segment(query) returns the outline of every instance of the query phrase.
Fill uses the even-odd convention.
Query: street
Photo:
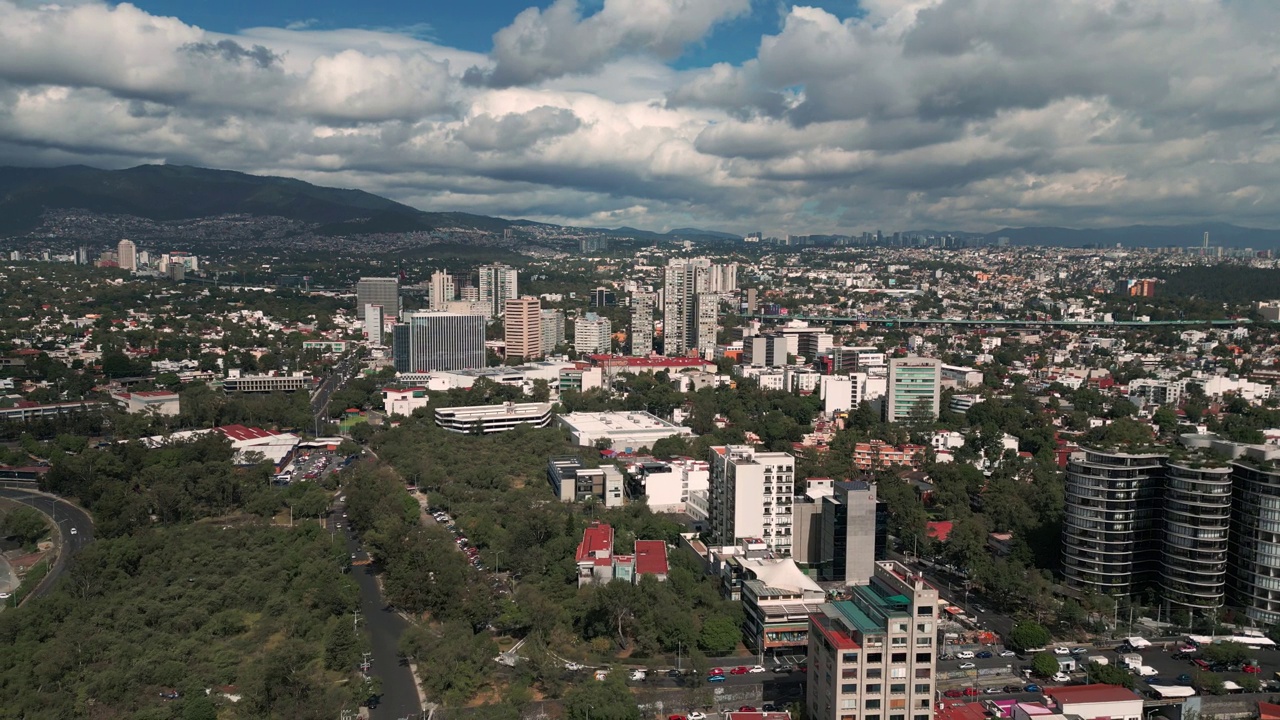
[[[89,515],[76,505],[52,495],[41,493],[20,483],[5,483],[0,489],[0,496],[29,506],[49,516],[57,524],[62,540],[62,548],[48,574],[31,595],[38,597],[49,593],[67,566],[67,561],[93,540],[93,526]]]

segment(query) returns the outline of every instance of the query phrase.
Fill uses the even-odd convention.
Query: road
[[[58,526],[62,540],[62,549],[49,573],[31,595],[37,597],[46,595],[54,586],[67,567],[67,561],[93,540],[93,526],[89,514],[72,503],[55,496],[38,492],[27,484],[17,483],[5,483],[0,486],[0,497],[27,505],[51,517]],[[70,533],[74,527],[76,534]]]
[[[317,427],[320,423],[329,421],[327,414],[329,401],[333,393],[342,388],[359,364],[359,359],[354,356],[349,356],[340,360],[332,373],[324,378],[320,386],[313,394],[311,400],[311,410],[316,419]]]
[[[376,581],[372,565],[352,567],[352,573],[359,586],[361,622],[368,631],[371,639],[373,658],[371,673],[381,679],[383,692],[380,703],[371,712],[372,720],[393,720],[406,717],[418,717],[421,712],[418,694],[412,674],[407,664],[402,662],[399,652],[399,639],[409,624],[387,604]],[[358,560],[368,559],[368,555],[359,549],[359,545],[350,533],[349,528],[343,527],[349,552],[355,554]]]

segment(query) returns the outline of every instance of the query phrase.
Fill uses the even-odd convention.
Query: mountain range
[[[319,235],[354,235],[426,231],[443,228],[462,228],[498,234],[508,228],[557,226],[526,220],[512,220],[457,212],[426,212],[364,191],[323,187],[290,178],[252,175],[237,172],[176,165],[146,165],[120,170],[107,170],[83,166],[44,168],[0,167],[0,235],[24,235],[38,228],[45,211],[83,210],[98,214],[131,216],[161,222],[229,215],[272,216],[308,223]],[[995,241],[1006,237],[1012,245],[1184,247],[1200,246],[1207,231],[1210,245],[1234,248],[1280,248],[1280,230],[1243,227],[1224,223],[1209,222],[1167,226],[1149,225],[1086,229],[1054,227],[1007,228],[984,234],[959,231],[932,230],[918,234],[947,234]],[[696,228],[680,228],[661,233],[627,227],[579,229],[645,241],[695,240],[701,242],[737,241],[739,234]]]

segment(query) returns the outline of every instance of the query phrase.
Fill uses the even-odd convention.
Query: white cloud
[[[362,188],[430,209],[453,209],[574,223],[712,227],[802,233],[917,226],[983,229],[1008,224],[1096,224],[1214,219],[1278,226],[1280,148],[1274,118],[1280,115],[1280,50],[1270,36],[1280,17],[1274,3],[1206,0],[863,0],[864,16],[843,20],[817,7],[788,7],[777,33],[760,38],[756,55],[745,63],[676,70],[665,62],[721,22],[747,11],[749,0],[608,0],[591,16],[567,0],[524,12],[496,36],[492,55],[452,48],[407,34],[364,29],[256,28],[226,36],[132,7],[88,2],[55,6],[0,0],[0,163],[128,165],[161,161],[288,175],[318,183]],[[486,76],[489,84],[463,82],[470,68]]]

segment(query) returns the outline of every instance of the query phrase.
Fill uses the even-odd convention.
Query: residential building
[[[646,497],[646,503],[653,512],[687,513],[690,494],[696,493],[707,494],[709,487],[710,470],[708,462],[685,458],[678,458],[668,462],[645,462],[632,468],[631,473],[642,494]]]
[[[743,363],[750,366],[761,367],[783,367],[788,365],[788,342],[786,337],[781,335],[757,335],[743,340]]]
[[[611,411],[607,412],[576,412],[558,416],[558,423],[568,431],[572,440],[583,447],[591,447],[601,443],[612,449],[628,452],[634,452],[651,448],[658,440],[673,436],[694,437],[691,428],[674,424],[643,411]]]
[[[853,467],[861,471],[869,471],[877,469],[888,469],[895,465],[916,468],[924,461],[925,446],[910,444],[898,446],[890,445],[881,440],[870,440],[872,441],[855,443],[853,461]]]
[[[941,363],[938,359],[916,357],[890,358],[889,365],[888,386],[884,406],[884,419],[888,422],[909,422],[915,417],[925,417],[934,418],[938,417],[941,392]]]
[[[540,311],[541,352],[543,356],[549,355],[566,342],[565,319],[564,311],[559,309],[545,309]]]
[[[373,305],[382,307],[384,315],[394,318],[399,316],[401,309],[401,303],[398,278],[392,277],[361,277],[356,284],[356,306],[358,318],[363,321],[366,306]]]
[[[485,320],[481,316],[432,311],[407,313],[402,322],[396,326],[394,348],[396,369],[400,372],[428,372],[434,370],[453,370],[484,367],[486,363],[485,346]]]
[[[654,337],[655,333],[654,318],[658,298],[656,293],[644,292],[635,292],[631,298],[631,331],[629,337],[630,355],[643,357],[652,353],[654,349]]]
[[[720,298],[719,294],[708,292],[698,294],[695,298],[695,318],[694,335],[691,339],[691,347],[697,350],[699,356],[705,358],[712,358],[716,347]]]
[[[663,338],[664,354],[671,356],[683,355],[706,344],[698,335],[703,328],[701,315],[709,309],[706,300],[699,306],[698,295],[710,292],[710,276],[712,265],[708,259],[671,259],[664,270],[663,307]],[[714,339],[710,343],[714,348]]]
[[[316,378],[305,372],[299,372],[283,375],[243,375],[239,369],[232,369],[222,383],[223,390],[228,393],[236,392],[250,393],[291,392],[302,390],[312,390],[316,383]]]
[[[742,538],[760,538],[772,550],[785,554],[790,554],[792,539],[791,506],[793,502],[795,458],[787,453],[757,451],[753,446],[715,446],[710,449],[709,462],[711,471],[709,499],[711,506],[710,528],[713,542],[730,545]]]
[[[434,310],[448,310],[448,304],[454,301],[457,296],[455,281],[452,275],[443,269],[432,274],[430,284],[429,307]]]
[[[757,312],[758,306],[758,288],[750,288],[746,290],[745,306],[746,314],[753,315]]]
[[[380,305],[365,305],[363,316],[363,326],[364,334],[370,345],[375,346],[382,346],[385,332],[384,323],[385,319],[384,310]]]
[[[823,375],[820,379],[819,391],[820,397],[823,401],[823,409],[826,414],[831,415],[843,411],[847,411],[857,408],[862,401],[863,386],[865,382],[865,375],[859,374],[845,376],[841,375]]]
[[[597,521],[587,527],[575,554],[578,571],[578,587],[590,584],[604,584],[617,580],[638,583],[644,575],[650,575],[661,581],[666,581],[669,570],[666,543],[660,540],[635,540],[635,555],[615,555],[614,550],[614,533],[611,526]]]
[[[548,480],[556,497],[563,502],[583,502],[593,497],[604,507],[621,507],[625,500],[624,476],[617,468],[609,465],[593,468],[586,467],[580,458],[574,456],[552,457],[548,462]]]
[[[822,605],[819,611],[809,616],[807,688],[807,717],[813,720],[931,720],[935,686],[938,591],[908,567],[894,561],[878,561],[867,583],[851,587],[851,599]]]
[[[121,239],[117,245],[117,250],[118,264],[121,269],[133,271],[138,269],[137,252],[135,243],[127,239]]]
[[[504,334],[506,346],[506,354],[508,358],[535,359],[542,357],[541,308],[539,298],[525,296],[519,298],[509,299],[505,301]]]
[[[384,410],[388,416],[410,416],[417,409],[425,408],[430,403],[430,398],[426,389],[419,387],[411,387],[407,388],[386,388],[382,389]]]
[[[574,349],[580,354],[605,353],[610,352],[612,336],[610,319],[588,312],[583,316],[576,318],[574,322]]]
[[[502,316],[505,310],[505,301],[518,297],[518,279],[516,269],[500,264],[481,266],[478,271],[479,300],[485,307],[487,317],[495,317]]]
[[[740,596],[744,613],[743,636],[745,644],[754,653],[776,655],[808,650],[808,616],[819,611],[826,598],[826,593],[816,581],[804,573],[792,559],[740,556],[730,558],[729,562],[736,564],[741,575]]]
[[[498,405],[466,406],[439,408],[435,411],[435,423],[441,428],[459,433],[481,435],[509,431],[522,424],[527,424],[538,428],[549,427],[551,419],[551,403],[518,403],[509,402]]]
[[[175,392],[153,391],[140,391],[130,392],[122,391],[111,393],[111,398],[129,413],[141,413],[164,416],[177,416],[180,412],[180,401],[179,394]]]

